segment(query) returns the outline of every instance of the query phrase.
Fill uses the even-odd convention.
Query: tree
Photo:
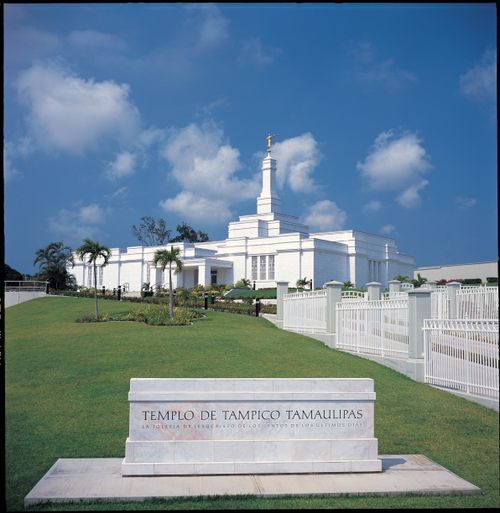
[[[343,282],[343,287],[346,288],[353,288],[354,286],[352,282],[348,280],[348,281]]]
[[[74,266],[73,256],[71,249],[62,242],[52,242],[47,247],[37,250],[33,265],[39,265],[39,271],[38,278],[49,281],[50,288],[58,289],[71,288],[74,281],[71,277],[67,270],[68,265]]]
[[[172,264],[175,264],[176,266],[175,272],[181,272],[183,267],[182,262],[179,257],[180,253],[180,249],[172,246],[170,250],[157,250],[155,253],[152,261],[154,266],[160,265],[163,273],[168,265],[169,271],[169,307],[170,319],[173,319],[173,301],[172,278]]]
[[[297,280],[296,285],[297,289],[304,289],[309,283],[309,282],[305,276],[303,279],[301,279]]]
[[[96,321],[99,320],[99,314],[97,292],[97,262],[98,260],[102,262],[100,266],[103,267],[107,264],[111,256],[111,252],[109,248],[99,244],[99,242],[86,238],[85,238],[82,245],[75,250],[82,262],[88,256],[87,263],[93,264],[94,286],[95,312],[95,317]]]
[[[421,276],[420,273],[417,273],[417,278],[412,280],[411,281],[415,288],[421,287],[422,285],[428,281],[426,278]]]
[[[176,229],[179,235],[171,239],[171,242],[192,242],[190,243],[199,242],[205,242],[209,240],[208,235],[204,232],[200,230],[196,231],[190,226],[185,223],[181,223]]]
[[[236,288],[251,288],[251,282],[249,279],[243,278],[236,282],[235,287]]]
[[[134,224],[132,227],[132,232],[138,240],[148,246],[153,246],[164,245],[170,241],[171,230],[167,229],[166,221],[161,218],[156,221],[152,216],[143,216],[138,229]]]
[[[408,276],[404,275],[396,275],[391,279],[399,281],[403,283],[410,283],[410,279]]]
[[[6,280],[21,281],[23,280],[23,276],[22,274],[5,263],[4,264],[4,279]]]

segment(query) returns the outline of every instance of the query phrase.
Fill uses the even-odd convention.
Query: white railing
[[[341,292],[341,297],[342,301],[362,301],[367,300],[367,293],[359,291],[347,290]]]
[[[401,290],[403,291],[412,290],[414,289],[414,285],[412,283],[402,282],[401,285]]]
[[[431,384],[455,389],[469,394],[498,399],[499,395],[499,327],[498,320],[434,319],[424,321],[424,327],[425,381]]]
[[[405,292],[399,291],[397,292],[387,292],[383,293],[382,299],[384,300],[399,299],[408,299],[408,292]]]
[[[457,317],[464,319],[498,319],[499,300],[498,291],[498,287],[485,286],[479,287],[464,287],[457,291]]]
[[[18,292],[16,291],[29,292],[46,291],[46,287],[48,282],[44,281],[13,281],[9,280],[4,282],[4,287],[6,292]]]
[[[336,305],[337,347],[345,350],[391,357],[408,357],[409,338],[408,321],[408,300],[402,299],[386,300],[359,302],[341,302]]]
[[[45,296],[46,294],[47,282],[37,281],[5,281],[4,285],[5,291],[4,297],[5,303],[5,309],[10,307],[26,301]]]
[[[288,330],[313,333],[326,331],[326,311],[327,303],[326,290],[317,290],[319,291],[304,292],[285,294],[283,297],[283,327]]]

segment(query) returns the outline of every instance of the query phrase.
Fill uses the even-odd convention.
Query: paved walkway
[[[480,489],[422,455],[381,455],[383,471],[375,473],[327,474],[238,475],[122,477],[120,471],[122,459],[59,459],[24,499],[25,506],[46,502],[103,501],[140,501],[151,498],[166,498],[223,495],[253,495],[257,496],[306,495],[361,495],[376,496],[417,494],[426,495],[459,495],[480,493]]]

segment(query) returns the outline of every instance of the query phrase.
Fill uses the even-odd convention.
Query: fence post
[[[330,281],[325,283],[327,301],[326,302],[326,333],[334,333],[337,331],[336,322],[336,304],[341,301],[341,290],[343,286],[343,283],[336,281]]]
[[[416,362],[415,373],[415,380],[424,382],[424,330],[423,332],[424,319],[431,319],[431,290],[417,289],[408,291],[408,319],[409,341],[409,358],[422,361]]]
[[[388,282],[389,292],[389,297],[391,297],[391,294],[401,292],[401,282],[397,280],[391,280]]]
[[[381,283],[377,282],[371,282],[367,284],[368,294],[368,300],[371,301],[380,300],[380,297]]]
[[[278,327],[283,328],[284,313],[283,296],[288,293],[288,283],[290,282],[284,281],[277,281],[277,319]]]
[[[448,313],[449,313],[448,317],[451,319],[456,319],[458,314],[457,303],[457,293],[460,288],[461,284],[458,282],[451,282],[447,284],[448,306]]]

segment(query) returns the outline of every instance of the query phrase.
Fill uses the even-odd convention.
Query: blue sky
[[[75,248],[87,235],[112,248],[139,244],[130,230],[145,215],[164,218],[173,230],[182,221],[207,232],[212,240],[227,238],[227,222],[255,212],[267,131],[277,132],[272,154],[278,161],[278,184],[284,212],[301,217],[315,231],[355,229],[394,237],[401,252],[412,255],[419,266],[497,260],[496,4],[419,5],[415,4],[240,4],[66,4],[4,6],[4,166],[5,262],[24,273],[32,273],[35,250],[60,240]]]

